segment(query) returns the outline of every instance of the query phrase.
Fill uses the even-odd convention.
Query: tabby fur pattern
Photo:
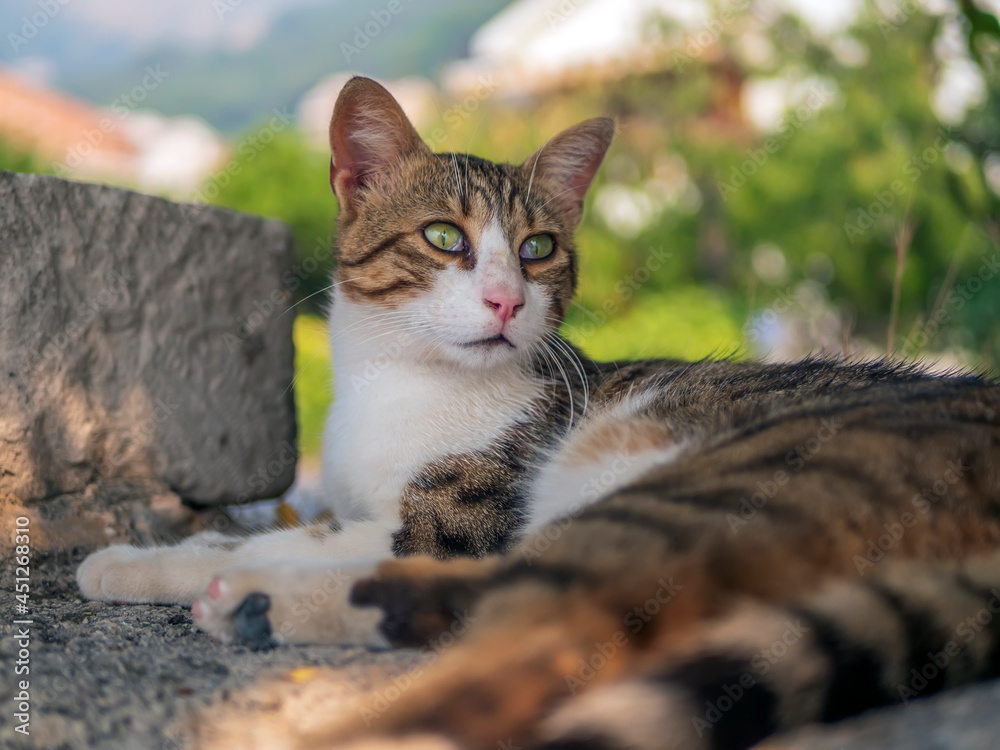
[[[202,535],[170,548],[111,547],[86,559],[77,576],[84,594],[97,599],[191,603],[197,624],[221,639],[265,647],[292,642],[346,642],[419,646],[437,642],[460,622],[467,632],[388,710],[331,718],[324,730],[296,739],[302,748],[419,736],[438,748],[746,748],[774,733],[811,721],[828,722],[1000,673],[1000,619],[980,615],[1000,611],[1000,385],[973,374],[936,375],[893,361],[850,363],[813,359],[791,364],[702,361],[592,362],[557,334],[575,288],[578,263],[573,238],[585,195],[613,137],[611,120],[588,120],[554,137],[521,165],[497,164],[463,154],[434,154],[424,145],[393,98],[375,82],[357,77],[344,86],[331,122],[331,183],[340,201],[339,245],[331,323],[337,396],[329,418],[323,461],[325,493],[336,519],[237,540]],[[432,243],[429,229],[443,222],[462,238],[446,249]],[[300,616],[317,591],[325,594],[323,611]]]

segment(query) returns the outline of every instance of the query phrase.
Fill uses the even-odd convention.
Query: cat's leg
[[[391,557],[391,542],[398,520],[349,522],[341,528],[320,523],[236,539],[215,535],[197,536],[175,546],[146,548],[114,546],[88,556],[76,574],[83,595],[93,599],[139,603],[173,603],[191,605],[202,598],[195,618],[212,634],[227,641],[242,637],[260,646],[260,632],[270,626],[274,641],[358,640],[360,631],[370,632],[374,621],[372,611],[348,606],[349,582],[371,571],[373,560]],[[329,609],[324,616],[297,617],[293,611],[298,606]],[[358,617],[345,619],[340,610],[346,606]],[[330,597],[329,608],[316,600]],[[375,635],[365,642],[380,642]],[[341,586],[333,584],[339,580],[347,581]]]
[[[438,736],[464,748],[522,747],[554,703],[568,693],[566,677],[573,675],[591,654],[595,643],[604,643],[621,621],[582,589],[567,593],[558,582],[527,580],[496,582],[503,590],[490,591],[468,612],[425,642],[422,647],[435,655],[434,662],[400,698],[387,706],[363,703],[333,721],[329,727],[303,745],[324,747],[362,737],[394,741],[414,736]],[[484,577],[474,566],[485,566],[487,577],[496,566],[492,562],[458,561],[442,564],[435,573],[424,560],[407,559],[389,563],[380,571],[382,581],[390,585],[393,578],[413,584],[418,594],[430,592],[434,581],[460,583],[466,573],[479,583]],[[618,648],[602,677],[610,677],[621,669],[631,645]]]
[[[89,599],[127,603],[191,604],[195,598],[208,584],[216,571],[232,563],[235,552],[250,542],[251,537],[233,537],[210,532],[195,535],[175,545],[147,547],[138,547],[127,545],[113,545],[93,553],[86,558],[77,570],[76,579],[81,592]]]
[[[633,608],[623,611],[613,602],[633,583],[616,576],[597,589],[567,585],[545,571],[513,582],[508,571],[472,612],[470,631],[460,639],[435,638],[428,644],[439,658],[400,699],[386,709],[382,691],[352,716],[343,716],[313,738],[315,747],[373,734],[390,739],[435,736],[469,750],[514,746],[543,748],[594,747],[688,750],[749,747],[770,734],[815,721],[826,722],[1000,674],[1000,628],[988,613],[1000,610],[1000,554],[959,564],[889,561],[870,578],[836,578],[780,601],[728,592],[729,605],[721,611],[703,607],[704,587],[713,585],[709,570],[679,569],[674,594],[647,577],[645,601],[628,592]],[[967,626],[979,616],[981,635]]]
[[[357,560],[342,564],[295,559],[243,565],[220,571],[191,606],[197,626],[224,642],[242,641],[256,648],[292,643],[306,644],[329,643],[386,646],[387,642],[377,628],[382,615],[376,608],[355,606],[350,600],[351,589],[357,580],[371,575],[377,562]]]
[[[640,395],[630,397],[615,405],[601,409],[590,416],[569,436],[553,457],[543,468],[531,491],[532,500],[528,505],[529,519],[524,531],[531,534],[557,521],[564,523],[574,518],[588,506],[632,483],[652,468],[668,464],[681,458],[684,445],[662,419],[655,419],[643,414],[647,400]]]
[[[382,561],[365,577],[358,580],[351,593],[351,602],[356,605],[377,608],[382,617],[379,627],[383,635],[395,646],[419,647],[439,637],[459,622],[467,620],[468,615],[493,584],[494,576],[502,563],[502,558],[492,557],[481,559],[459,558],[443,561],[422,555]]]

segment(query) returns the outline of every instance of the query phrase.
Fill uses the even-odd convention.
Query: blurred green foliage
[[[351,0],[347,2],[308,3],[288,8],[257,43],[200,49],[174,45],[152,47],[125,65],[116,57],[101,69],[78,71],[71,65],[60,66],[59,82],[71,91],[90,100],[109,102],[135,86],[147,65],[169,72],[169,84],[151,90],[142,104],[168,115],[182,115],[194,111],[224,133],[234,133],[271,107],[290,108],[322,77],[338,70],[357,70],[359,65],[370,75],[379,77],[434,76],[445,62],[465,54],[471,34],[510,0],[477,0],[465,3],[443,0],[397,1],[397,14],[386,13],[389,0]],[[239,23],[249,6],[236,2],[214,4],[223,24]],[[377,34],[370,38],[362,29],[374,21],[379,25]]]
[[[332,369],[329,342],[324,319],[309,313],[296,317],[294,329],[295,357],[295,390],[296,412],[299,434],[299,450],[306,458],[318,455],[321,448],[323,427],[327,411],[332,398]]]
[[[833,348],[852,339],[886,350],[894,297],[898,298],[892,349],[909,357],[947,352],[967,364],[991,367],[1000,340],[1000,202],[984,177],[987,159],[1000,159],[1000,76],[996,64],[997,40],[966,25],[986,83],[986,100],[957,125],[945,125],[935,116],[931,98],[943,69],[933,50],[945,18],[918,13],[889,19],[874,8],[835,44],[817,37],[795,17],[781,17],[766,26],[765,53],[753,65],[737,52],[744,36],[762,31],[749,11],[716,30],[709,55],[692,54],[680,39],[672,68],[660,74],[629,77],[612,86],[594,83],[532,101],[499,98],[446,109],[449,142],[496,160],[520,162],[552,134],[586,117],[609,113],[617,118],[620,132],[588,198],[588,209],[578,234],[581,274],[576,302],[567,315],[564,333],[595,358],[743,356],[766,353],[769,335],[759,335],[758,321],[800,315],[818,304],[841,324],[835,340],[806,341],[806,346]],[[335,208],[326,183],[326,154],[311,154],[290,131],[243,169],[219,198],[228,205],[281,218],[294,228],[302,261],[329,246]],[[740,112],[740,91],[751,81],[795,80],[800,95],[773,133],[748,128]],[[305,410],[301,415],[305,445],[318,444],[319,424]],[[301,291],[303,298],[328,284],[329,268],[324,265]],[[297,392],[303,397],[308,374],[302,374]],[[677,33],[665,23],[662,34]]]
[[[615,115],[620,133],[593,187],[577,238],[581,273],[576,303],[567,315],[564,333],[594,358],[743,356],[764,354],[783,329],[770,324],[810,318],[811,331],[826,331],[802,345],[830,348],[855,341],[860,351],[890,350],[910,356],[947,356],[949,361],[990,368],[1000,348],[1000,40],[994,22],[979,16],[956,17],[985,83],[985,97],[960,123],[941,123],[931,103],[945,66],[937,51],[947,17],[914,12],[888,17],[873,3],[848,33],[823,39],[791,15],[760,22],[753,4],[727,21],[692,36],[664,22],[659,32],[674,43],[673,64],[660,73],[578,85],[538,98],[504,97],[440,106],[449,116],[424,135],[444,125],[454,146],[499,161],[520,162],[557,131],[590,116]],[[245,147],[261,129],[253,127],[233,145],[234,160],[209,180],[201,194],[220,204],[281,219],[292,227],[298,248],[296,293],[309,315],[297,321],[297,394],[303,449],[317,451],[328,393],[329,363],[321,313],[330,276],[336,204],[327,184],[328,154],[315,151],[290,127],[263,148]],[[757,131],[745,122],[740,98],[751,86],[780,84],[790,87],[792,104],[773,131]],[[715,17],[733,5],[720,3]],[[0,166],[11,159],[0,149]]]
[[[0,169],[13,172],[28,173],[47,173],[52,172],[44,161],[31,152],[20,148],[0,138]]]
[[[771,308],[796,312],[803,287],[813,291],[847,329],[840,336],[886,346],[899,262],[898,315],[892,346],[908,356],[957,349],[968,363],[989,365],[1000,344],[1000,274],[995,273],[967,298],[953,294],[997,257],[1000,228],[997,196],[986,184],[983,162],[1000,148],[1000,82],[995,64],[996,39],[976,35],[988,97],[961,125],[946,126],[937,120],[930,101],[943,69],[932,50],[945,18],[919,13],[889,19],[874,8],[835,44],[817,37],[800,20],[786,15],[762,27],[748,10],[715,31],[710,55],[693,54],[680,37],[672,68],[661,74],[629,77],[612,86],[595,83],[533,101],[497,99],[451,109],[447,124],[450,142],[493,159],[520,161],[556,131],[590,115],[612,114],[619,122],[620,134],[592,190],[588,212],[577,234],[582,271],[576,307],[569,312],[565,333],[594,357],[743,355],[764,353],[759,341],[746,337],[761,314]],[[217,199],[226,205],[281,218],[293,226],[302,260],[328,254],[335,207],[326,182],[326,155],[310,152],[296,133],[288,131],[246,164]],[[739,92],[748,82],[783,78],[798,82],[799,96],[775,132],[755,132],[740,116]],[[752,64],[738,53],[744,35],[764,33],[767,52]],[[302,288],[303,297],[328,285],[329,264],[322,264]],[[623,211],[642,214],[632,225],[611,220]],[[669,256],[648,273],[651,258]],[[663,35],[677,32],[664,23]]]
[[[231,159],[210,176],[197,198],[251,213],[281,219],[293,230],[299,262],[295,269],[293,286],[301,299],[313,295],[311,309],[319,311],[323,298],[319,293],[329,285],[332,270],[337,206],[329,185],[329,156],[311,149],[298,131],[287,129],[273,133],[273,139],[264,144],[260,137],[262,133],[272,133],[266,124],[237,139]]]

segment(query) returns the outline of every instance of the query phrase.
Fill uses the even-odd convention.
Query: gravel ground
[[[14,716],[20,676],[13,674],[19,657],[12,565],[8,559],[0,569],[0,740],[0,748],[78,748],[175,750],[191,746],[218,748],[276,747],[279,738],[304,730],[359,693],[400,672],[423,668],[416,652],[332,647],[282,647],[264,653],[218,643],[193,627],[190,611],[176,606],[115,605],[81,600],[73,573],[87,551],[79,547],[71,552],[41,552],[33,559],[30,606],[30,737],[16,733]],[[909,706],[880,711],[834,727],[812,727],[765,745],[772,750],[812,750],[906,748],[921,750],[983,750],[1000,746],[1000,681],[960,689],[935,699],[911,702]]]
[[[32,577],[30,669],[30,738],[16,733],[12,715],[17,691],[14,672],[19,650],[12,614],[0,626],[0,660],[5,665],[0,676],[0,748],[23,748],[179,748],[187,745],[183,726],[204,707],[248,709],[244,693],[256,681],[300,683],[317,675],[338,675],[353,693],[418,661],[414,652],[375,652],[358,648],[320,647],[285,647],[258,653],[241,646],[223,646],[193,626],[190,611],[179,606],[115,605],[81,600],[72,575],[83,553],[47,556],[37,561]],[[0,612],[14,613],[16,603],[8,585],[0,595]]]

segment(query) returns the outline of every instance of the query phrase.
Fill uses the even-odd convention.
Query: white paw
[[[79,587],[84,596],[90,599],[109,601],[126,601],[135,603],[150,601],[143,596],[141,576],[141,561],[146,550],[124,545],[115,545],[89,555],[79,567],[76,576]]]
[[[89,555],[77,570],[77,582],[84,596],[91,599],[124,603],[191,604],[199,591],[203,590],[210,578],[210,570],[221,568],[220,559],[205,557],[215,551],[203,551],[185,546],[140,548],[123,545],[115,545]]]
[[[224,573],[213,579],[206,590],[192,605],[193,620],[198,626],[223,643],[229,643],[240,638],[233,621],[236,611],[245,600],[248,593],[233,585]]]
[[[223,642],[242,641],[256,648],[289,643],[346,643],[377,646],[388,645],[376,628],[381,614],[377,609],[353,607],[349,602],[350,590],[355,580],[371,573],[371,567],[355,568],[289,563],[266,566],[233,568],[219,573],[191,606],[195,624]]]

